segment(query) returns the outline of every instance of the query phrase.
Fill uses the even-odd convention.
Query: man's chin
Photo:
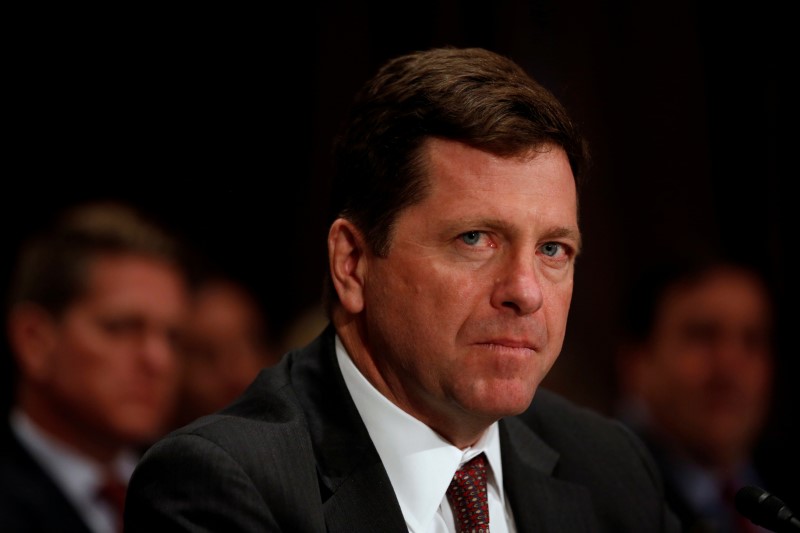
[[[492,392],[486,395],[479,402],[475,407],[488,417],[495,419],[499,419],[504,417],[517,415],[527,410],[530,405],[536,389],[529,386],[513,386],[505,384],[493,388]]]
[[[137,417],[135,412],[128,412],[125,416],[118,418],[115,422],[114,426],[119,439],[131,443],[147,442],[159,437],[165,433],[169,428],[166,422],[160,417],[154,417],[149,413],[142,413]]]

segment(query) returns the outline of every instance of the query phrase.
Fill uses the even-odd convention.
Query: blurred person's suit
[[[84,518],[53,477],[31,453],[26,445],[21,442],[9,425],[5,424],[2,431],[2,459],[0,459],[0,492],[4,500],[0,507],[0,530],[12,532],[42,532],[93,533]]]

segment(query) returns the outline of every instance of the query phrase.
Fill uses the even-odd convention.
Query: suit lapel
[[[307,417],[318,473],[326,523],[330,532],[373,531],[407,533],[407,528],[395,494],[385,469],[347,389],[336,359],[333,327],[329,326],[311,349],[318,352],[299,360],[292,370],[294,386]]]
[[[530,531],[540,533],[561,531],[582,532],[596,531],[598,527],[596,523],[590,494],[584,487],[557,479],[552,475],[557,464],[559,455],[518,419],[510,418],[500,422],[500,432],[503,468],[504,489],[511,505],[518,532],[523,533]]]
[[[354,468],[351,476],[343,480],[336,490],[324,505],[324,512],[329,532],[347,532],[362,531],[369,532],[373,531],[407,533],[407,527],[388,477],[380,460],[370,460]]]
[[[11,517],[0,515],[0,526],[9,521],[16,523],[20,520],[26,520],[30,530],[45,531],[60,531],[78,533],[90,533],[90,530],[77,510],[67,499],[65,495],[55,482],[14,435],[9,427],[4,427],[1,447],[0,469],[4,469],[3,473],[9,486],[16,487],[11,504],[19,514]]]

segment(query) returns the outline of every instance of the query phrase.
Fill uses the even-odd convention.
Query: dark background
[[[575,293],[564,351],[548,381],[577,401],[602,411],[610,410],[614,384],[611,360],[618,333],[624,294],[634,276],[664,255],[718,249],[751,259],[766,270],[778,291],[781,322],[776,412],[766,438],[777,454],[798,449],[797,360],[789,334],[798,284],[790,269],[789,202],[797,172],[790,164],[796,145],[795,125],[789,120],[789,77],[796,68],[796,40],[789,31],[789,9],[775,0],[718,9],[700,1],[608,2],[411,0],[399,3],[367,2],[296,3],[253,10],[181,8],[143,10],[133,7],[78,12],[75,8],[8,14],[4,70],[4,182],[0,226],[1,274],[6,278],[20,238],[46,223],[60,207],[91,198],[118,198],[132,202],[172,228],[197,249],[247,284],[262,301],[276,330],[281,331],[318,298],[325,261],[326,186],[330,140],[357,87],[389,56],[437,45],[482,46],[511,56],[562,100],[586,130],[596,162],[580,206],[586,248],[578,262]]]

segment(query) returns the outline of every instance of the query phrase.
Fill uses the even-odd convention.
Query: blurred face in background
[[[126,445],[145,443],[160,435],[172,413],[177,381],[177,359],[175,344],[186,306],[184,279],[169,265],[150,258],[134,255],[104,255],[89,263],[84,294],[67,307],[60,317],[53,317],[42,310],[18,313],[17,334],[23,377],[23,406],[40,425],[74,446],[100,455]]]
[[[765,290],[751,274],[733,269],[717,269],[698,281],[673,287],[664,296],[651,337],[637,360],[635,386],[655,421],[670,438],[695,458],[711,466],[734,465],[748,454],[765,421],[771,394],[773,368],[771,307]]]
[[[229,281],[211,281],[195,291],[180,348],[183,367],[177,423],[182,424],[202,415],[211,413],[225,406],[236,398],[253,381],[260,370],[277,360],[267,343],[265,319],[256,301],[243,287]]]

